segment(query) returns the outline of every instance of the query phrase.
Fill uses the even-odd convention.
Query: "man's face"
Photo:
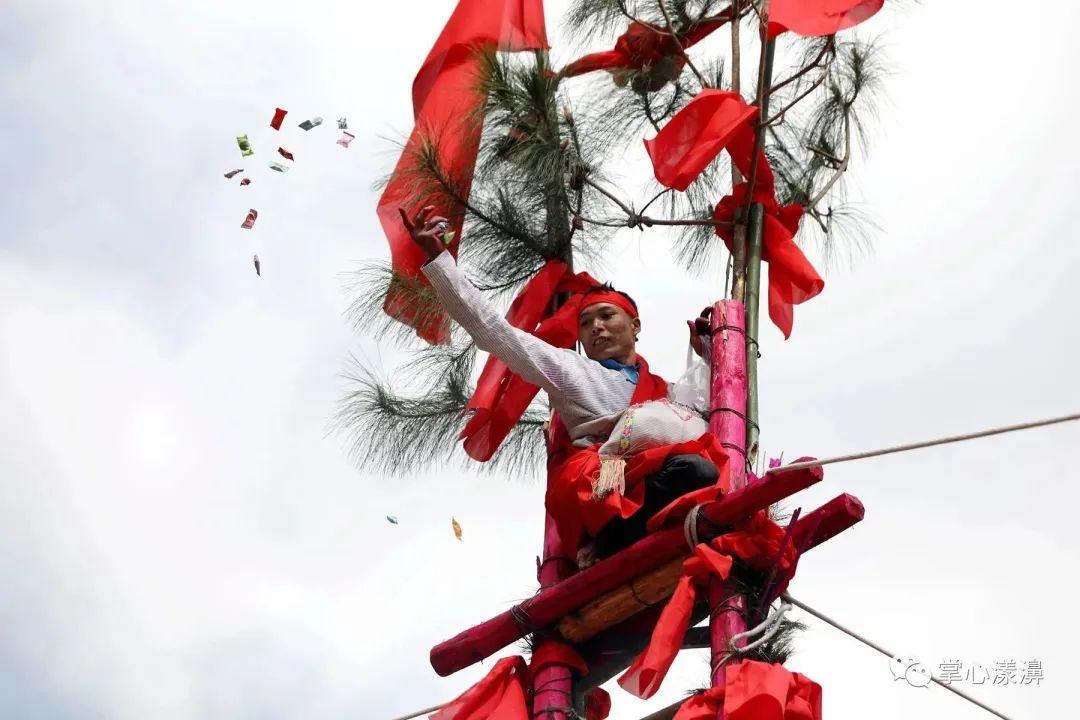
[[[636,360],[635,344],[640,328],[640,319],[633,318],[621,308],[613,304],[602,302],[586,306],[579,315],[579,340],[589,358],[595,360],[613,359],[624,364],[633,364]]]

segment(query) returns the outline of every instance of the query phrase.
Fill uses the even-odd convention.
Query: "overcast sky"
[[[5,177],[0,214],[0,717],[21,719],[386,718],[447,700],[476,680],[486,666],[438,679],[426,661],[432,645],[532,594],[542,517],[542,484],[433,467],[432,474],[391,480],[349,465],[342,438],[327,433],[350,353],[392,370],[398,354],[350,332],[341,277],[362,259],[387,256],[370,184],[396,159],[387,138],[410,129],[410,81],[453,6],[450,0],[373,3],[248,1],[7,0],[0,25],[0,148]],[[797,309],[794,336],[786,343],[771,325],[762,330],[762,443],[769,454],[825,456],[1078,411],[1076,279],[1080,252],[1071,218],[1080,171],[1072,138],[1078,101],[1075,4],[1061,0],[1028,7],[997,2],[929,3],[879,15],[861,31],[881,35],[892,61],[886,103],[847,187],[878,226],[873,250],[828,266],[824,294]],[[1045,678],[1040,685],[962,686],[1016,719],[1051,717],[1072,708],[1077,636],[1069,610],[1077,591],[1079,474],[1072,463],[1080,428],[1069,425],[829,468],[825,482],[790,501],[808,511],[844,490],[864,500],[866,521],[805,557],[791,593],[881,643],[927,664],[1041,660]],[[939,688],[918,689],[893,680],[885,659],[810,618],[789,666],[822,683],[828,720],[974,720],[988,715]],[[642,351],[669,377],[682,371],[686,317],[720,294],[717,277],[687,279],[669,260],[670,237],[628,231],[615,242],[606,275],[635,294],[643,311]],[[633,720],[707,681],[705,652],[686,652],[655,699],[645,704],[614,687],[613,720]],[[547,2],[555,65],[574,58],[559,29],[567,1]],[[645,196],[644,149],[628,149],[626,194]],[[266,170],[278,143],[297,154],[288,176]],[[334,144],[341,114],[357,136],[348,150]],[[275,105],[291,111],[280,134],[266,127]],[[247,132],[257,155],[240,159],[233,136]],[[221,173],[243,166],[255,181],[244,189]],[[308,134],[295,123],[317,114],[328,122]],[[254,231],[238,228],[249,207],[260,210]],[[462,543],[450,533],[451,515],[465,527]],[[253,252],[263,260],[262,279],[250,267]]]

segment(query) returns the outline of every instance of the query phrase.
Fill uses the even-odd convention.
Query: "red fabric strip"
[[[783,333],[785,338],[790,337],[793,327],[794,305],[803,303],[820,293],[825,283],[794,241],[803,212],[802,206],[795,204],[780,207],[770,191],[754,193],[754,201],[762,203],[764,208],[763,243],[763,259],[768,265],[768,307],[770,319]],[[715,221],[732,222],[746,202],[747,183],[742,183],[716,205],[713,216]],[[718,226],[715,233],[723,238],[729,249],[733,248],[734,235],[730,227]]]
[[[638,318],[638,311],[626,297],[617,292],[611,291],[599,291],[588,294],[581,300],[579,313],[592,305],[602,303],[608,303],[616,306],[624,310],[631,318]]]
[[[674,720],[714,720],[722,709],[727,720],[821,720],[821,686],[799,673],[792,673],[781,665],[752,661],[745,661],[727,666],[725,687],[712,688],[689,698],[676,713]]]
[[[632,694],[643,699],[649,698],[658,690],[676,655],[687,630],[696,598],[696,590],[693,579],[685,574],[680,580],[673,595],[661,613],[648,646],[634,661],[628,669],[618,680],[619,685]]]
[[[529,720],[525,701],[524,680],[527,674],[525,662],[519,655],[500,659],[486,676],[456,699],[445,705],[438,711],[430,716],[430,720]]]
[[[581,293],[599,283],[587,273],[572,274],[566,264],[551,259],[526,286],[512,304],[506,318],[512,326],[530,333],[556,347],[571,348],[578,337],[577,323]],[[490,459],[512,428],[520,419],[539,390],[538,386],[529,383],[510,371],[504,362],[493,356],[489,356],[465,411],[474,413],[460,435],[466,454],[481,462]],[[551,317],[541,320],[557,294],[564,292],[576,294]]]
[[[560,74],[566,77],[572,77],[602,69],[642,70],[648,67],[655,67],[666,60],[672,63],[674,72],[681,71],[685,64],[685,58],[680,50],[690,47],[730,21],[730,8],[715,16],[702,20],[678,37],[678,42],[663,28],[637,21],[631,23],[623,34],[617,38],[614,49],[586,55],[564,67]]]
[[[756,106],[746,104],[739,93],[706,88],[672,118],[653,139],[644,142],[652,163],[656,179],[665,186],[682,191],[688,187],[740,131],[752,131],[751,120],[759,115]]]
[[[789,30],[803,36],[818,36],[831,35],[859,24],[876,14],[884,6],[884,0],[772,0],[769,11],[769,37],[774,37],[785,31]]]
[[[770,519],[766,511],[760,511],[735,529],[716,538],[709,543],[697,545],[691,557],[684,561],[683,574],[674,593],[662,612],[647,647],[635,660],[618,682],[627,691],[642,698],[648,698],[657,691],[681,647],[696,599],[694,583],[706,583],[712,576],[727,580],[732,569],[733,558],[737,557],[753,569],[766,570],[779,551],[784,531]],[[790,545],[780,560],[779,567],[781,573],[793,567],[797,559],[797,551]],[[730,682],[727,688],[727,704],[733,703]],[[756,715],[744,715],[745,720],[760,720]]]
[[[464,215],[462,206],[440,187],[416,187],[408,172],[424,142],[435,142],[441,166],[453,173],[456,186],[467,199],[480,141],[481,125],[470,118],[485,100],[475,85],[479,50],[515,51],[548,48],[542,0],[460,0],[416,77],[412,89],[415,125],[390,182],[378,202],[377,213],[390,245],[393,271],[412,282],[427,285],[420,268],[428,257],[414,242],[398,216],[399,206],[411,210],[430,204],[449,217],[456,237],[449,250],[456,255]],[[419,307],[410,293],[392,287],[385,301],[383,310],[396,319],[416,328],[417,335],[431,343],[443,343],[449,340],[449,319],[442,313]]]

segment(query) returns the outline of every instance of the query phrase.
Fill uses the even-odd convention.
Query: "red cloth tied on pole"
[[[821,720],[821,686],[803,675],[789,671],[781,665],[752,661],[745,661],[727,666],[725,687],[710,689],[689,698],[676,713],[673,720],[714,720],[722,708],[726,720]]]
[[[752,120],[758,116],[758,107],[746,104],[739,93],[706,88],[676,114],[659,132],[655,138],[644,141],[658,182],[669,188],[684,191],[736,136],[752,135]]]
[[[430,720],[529,720],[525,697],[525,683],[528,673],[524,660],[519,655],[501,659],[494,665],[491,671],[474,686],[430,716]]]
[[[793,325],[793,306],[809,300],[821,292],[825,283],[793,240],[803,213],[802,206],[795,204],[780,206],[775,197],[775,178],[765,154],[759,149],[754,160],[756,107],[745,104],[737,94],[706,89],[676,114],[646,146],[653,164],[656,177],[663,185],[683,190],[726,148],[742,175],[755,179],[753,201],[761,203],[764,209],[763,243],[763,260],[769,264],[768,293],[769,316],[786,337],[790,337]],[[734,237],[731,225],[746,206],[747,183],[742,183],[717,204],[712,219],[729,225],[716,227],[716,232],[732,251]]]
[[[599,283],[587,273],[574,274],[566,264],[558,260],[549,260],[529,282],[512,304],[506,316],[507,321],[516,328],[524,330],[557,347],[571,348],[578,337],[577,323],[580,294]],[[460,435],[465,450],[470,457],[480,461],[488,460],[521,417],[540,389],[511,372],[504,362],[492,355],[488,358],[465,412],[473,413]],[[553,316],[542,321],[556,295],[565,292],[574,293],[570,302],[565,303]]]
[[[430,716],[430,720],[531,720],[526,699],[528,686],[543,667],[554,664],[564,665],[583,675],[589,670],[586,662],[568,645],[552,641],[539,645],[528,663],[519,655],[502,658],[492,668],[487,675],[466,691]],[[610,711],[611,703],[608,693],[600,688],[595,688],[586,695],[586,720],[606,720]]]
[[[397,212],[399,207],[414,209],[431,203],[450,219],[456,237],[449,250],[456,254],[464,215],[462,206],[441,187],[419,186],[410,173],[425,142],[436,143],[440,166],[452,176],[456,192],[468,198],[481,135],[481,124],[475,121],[475,112],[485,100],[477,87],[478,51],[516,51],[548,48],[542,0],[460,0],[413,82],[412,94],[415,125],[391,179],[378,204],[377,213],[390,245],[393,271],[403,279],[392,285],[383,306],[388,315],[415,328],[418,336],[432,343],[443,343],[449,340],[449,320],[437,307],[419,307],[416,292],[407,290],[409,285],[420,287],[427,283],[420,271],[428,256],[413,243]]]
[[[730,532],[696,546],[692,556],[684,562],[684,573],[668,603],[661,612],[648,646],[635,660],[618,681],[625,690],[644,699],[651,697],[658,689],[681,647],[697,598],[697,584],[705,585],[712,576],[725,581],[730,574],[734,558],[738,558],[753,570],[766,571],[779,554],[784,532],[768,515],[766,511],[760,511]],[[791,578],[790,570],[797,564],[797,551],[790,544],[778,561],[781,577]]]
[[[831,35],[859,24],[876,14],[884,6],[884,0],[773,0],[769,9],[769,38],[774,37],[788,30],[804,36],[820,36]]]
[[[618,680],[619,685],[632,694],[643,699],[649,698],[659,689],[679,650],[689,625],[694,606],[697,599],[697,583],[706,581],[712,574],[724,580],[729,576],[732,564],[731,557],[718,553],[703,543],[695,547],[693,555],[684,562],[684,572],[671,598],[660,614],[648,645]]]
[[[572,77],[598,70],[611,70],[640,71],[649,68],[661,68],[667,63],[667,72],[657,76],[650,85],[649,90],[657,90],[680,73],[686,64],[684,50],[699,42],[730,20],[730,8],[716,16],[704,19],[676,38],[664,28],[638,21],[631,22],[626,31],[617,39],[613,50],[588,54],[564,67],[559,74],[565,77]]]
[[[790,337],[793,327],[794,305],[802,303],[818,295],[824,287],[824,281],[794,241],[803,212],[803,206],[795,204],[780,207],[772,193],[759,191],[753,195],[753,201],[761,203],[764,210],[764,220],[762,232],[762,258],[768,265],[768,308],[770,319],[783,332],[785,339]],[[713,216],[715,221],[732,222],[746,203],[747,183],[742,183],[716,205]],[[717,226],[716,232],[732,250],[734,237],[730,226]]]

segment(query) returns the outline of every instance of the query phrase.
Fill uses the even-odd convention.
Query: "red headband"
[[[638,312],[631,301],[620,293],[613,291],[598,291],[600,292],[589,293],[582,298],[579,313],[583,311],[588,307],[595,304],[604,303],[608,303],[616,306],[622,309],[632,318],[638,318]]]

